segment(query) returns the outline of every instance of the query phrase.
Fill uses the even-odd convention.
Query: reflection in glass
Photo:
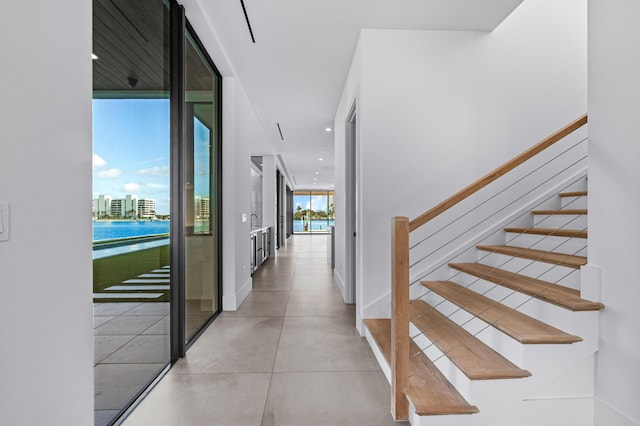
[[[219,79],[194,39],[187,34],[186,53],[186,105],[187,127],[186,154],[184,162],[185,178],[184,198],[185,208],[185,291],[186,297],[185,316],[185,330],[186,342],[189,342],[219,309],[218,278],[218,242],[217,227],[219,211],[217,186],[218,116],[217,103],[219,87]]]

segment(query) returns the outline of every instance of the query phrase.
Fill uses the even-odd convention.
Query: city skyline
[[[93,198],[103,195],[109,195],[114,199],[124,199],[128,194],[140,199],[153,199],[156,203],[156,213],[160,215],[169,215],[169,99],[93,99]]]

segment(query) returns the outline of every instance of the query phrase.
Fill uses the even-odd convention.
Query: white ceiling
[[[268,136],[271,149],[282,157],[290,177],[295,179],[294,189],[332,189],[334,184],[333,134],[325,131],[327,127],[333,128],[333,120],[361,29],[402,29],[491,31],[520,4],[521,0],[244,0],[256,43],[252,42],[245,19],[240,0],[203,0],[198,2],[220,39],[236,75],[242,83]],[[252,156],[269,152],[267,147],[257,145],[252,148]],[[276,123],[279,123],[284,137],[282,142]]]

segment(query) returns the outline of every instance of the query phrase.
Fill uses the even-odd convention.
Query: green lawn
[[[94,260],[93,263],[93,288],[95,293],[110,293],[104,289],[113,285],[122,285],[123,281],[135,278],[142,274],[151,272],[153,270],[169,265],[169,245],[159,247],[151,248]],[[162,292],[163,296],[157,299],[126,299],[126,301],[140,301],[169,302],[169,291],[151,291],[155,293]],[[122,302],[122,299],[96,299],[95,302]]]

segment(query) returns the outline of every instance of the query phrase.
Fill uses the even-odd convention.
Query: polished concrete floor
[[[367,343],[355,330],[355,311],[353,306],[345,305],[334,284],[331,269],[326,263],[327,237],[316,235],[295,235],[288,240],[287,246],[278,250],[277,257],[266,262],[254,275],[252,292],[237,311],[222,313],[190,349],[184,359],[179,360],[167,374],[124,422],[125,426],[174,425],[275,425],[311,426],[316,425],[395,425],[389,413],[389,387]]]

